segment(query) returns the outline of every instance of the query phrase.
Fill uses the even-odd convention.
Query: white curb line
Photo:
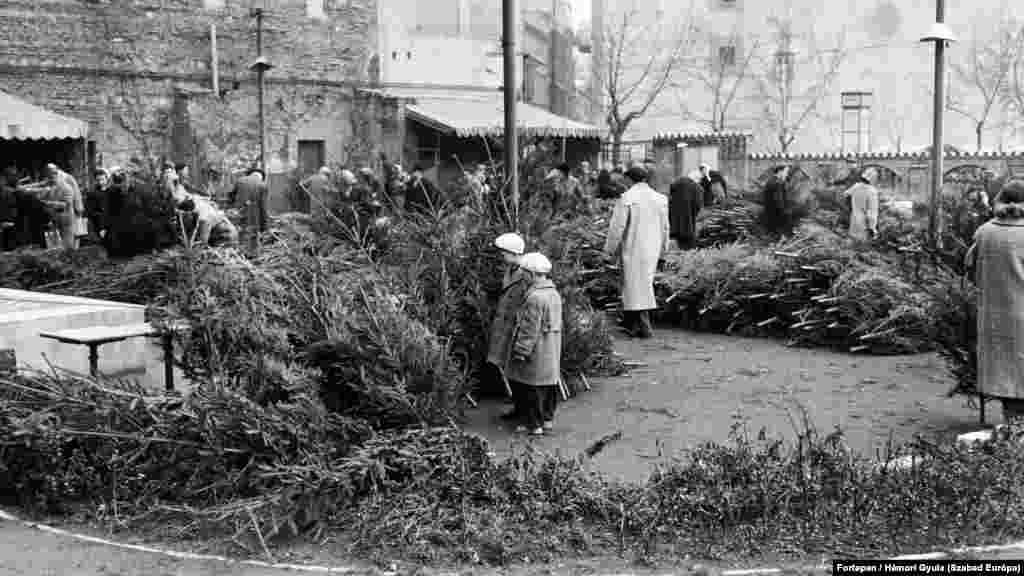
[[[0,521],[8,521],[15,522],[40,531],[81,541],[110,547],[185,560],[219,562],[230,565],[250,566],[271,569],[322,574],[362,574],[370,572],[378,576],[397,576],[398,572],[384,571],[368,567],[343,566],[339,567],[266,562],[253,560],[239,560],[217,555],[200,554],[167,550],[139,545],[122,543],[87,535],[72,532],[51,526],[22,519],[0,509]],[[1024,541],[1005,544],[956,548],[948,551],[905,555],[890,558],[890,560],[931,560],[942,559],[953,554],[960,554],[974,552],[993,552],[1015,550],[1024,550]],[[796,568],[759,568],[710,571],[719,576],[754,576],[796,571],[827,571],[831,569],[831,565],[820,565]],[[636,576],[633,574],[616,574],[608,576]],[[678,576],[671,573],[655,576]]]
[[[217,555],[199,554],[159,549],[146,546],[122,543],[68,531],[47,525],[21,519],[0,509],[0,520],[16,522],[41,531],[86,542],[122,549],[186,560],[219,562],[231,565],[241,565],[272,569],[324,574],[363,574],[370,571],[380,576],[395,576],[396,572],[388,572],[376,570],[370,568],[346,567],[336,567],[279,563],[274,563],[252,560],[239,560]]]

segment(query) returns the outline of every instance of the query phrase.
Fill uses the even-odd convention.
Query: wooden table
[[[173,334],[187,327],[183,324],[176,324],[163,331],[149,323],[139,323],[126,325],[110,326],[100,326],[76,329],[70,329],[40,333],[41,337],[50,339],[69,344],[89,346],[89,355],[90,375],[95,378],[99,375],[98,367],[99,349],[100,345],[123,341],[138,337],[161,337],[164,356],[165,380],[165,388],[169,391],[174,390],[173,359]]]

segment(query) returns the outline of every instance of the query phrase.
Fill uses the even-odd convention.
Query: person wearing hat
[[[519,261],[525,252],[525,240],[517,233],[506,233],[497,237],[493,244],[498,249],[504,268],[500,295],[490,329],[486,362],[495,383],[501,386],[508,382],[514,406],[513,410],[501,418],[505,420],[516,420],[520,418],[519,409],[521,392],[515,388],[506,379],[507,364],[510,357],[516,314],[522,304],[528,286],[526,276],[519,266]]]
[[[441,192],[431,180],[425,177],[423,165],[415,165],[405,184],[406,204],[410,210],[417,210],[423,212],[433,211],[441,207],[443,200]]]
[[[328,166],[322,166],[316,173],[301,181],[299,185],[309,198],[311,215],[323,217],[334,210],[337,199],[337,191],[331,182],[332,172]]]
[[[557,405],[557,396],[561,373],[562,329],[562,299],[549,276],[552,267],[549,259],[537,252],[525,254],[518,262],[527,279],[527,288],[522,305],[516,315],[515,327],[511,345],[511,357],[508,363],[507,376],[510,383],[521,391],[520,401],[516,404],[521,424],[516,430],[534,435],[543,435],[546,429],[551,429]]]
[[[209,199],[196,195],[186,195],[178,204],[178,209],[195,215],[196,228],[195,237],[197,243],[215,247],[236,245],[239,237],[237,229],[224,213]]]
[[[616,202],[607,235],[604,251],[607,257],[619,259],[621,263],[623,320],[624,328],[631,336],[645,338],[651,337],[650,311],[657,308],[653,285],[659,262],[668,249],[669,235],[668,199],[654,190],[646,183],[647,173],[641,166],[633,166],[626,173],[626,179],[631,185]]]
[[[266,231],[268,224],[268,208],[269,192],[266,180],[266,173],[256,166],[248,171],[247,175],[237,181],[229,194],[228,201],[228,206],[238,211],[244,223],[241,233],[249,250],[255,252],[259,245],[259,236]]]
[[[694,179],[700,175],[691,172],[691,174],[680,178],[671,184],[668,205],[670,224],[670,238],[675,241],[677,247],[682,250],[688,250],[696,247],[698,234],[697,227],[697,220],[703,204],[703,194],[699,181]]]
[[[967,269],[971,271],[979,293],[977,315],[977,390],[986,397],[1001,400],[1005,420],[1021,420],[1024,416],[1024,267],[1020,264],[1024,258],[1024,180],[1011,180],[1003,186],[994,203],[994,219],[980,226],[975,233],[973,243],[966,256]]]
[[[647,183],[651,188],[660,193],[667,196],[667,190],[662,190],[662,186],[663,184],[656,160],[652,157],[646,157],[640,167],[647,173]]]

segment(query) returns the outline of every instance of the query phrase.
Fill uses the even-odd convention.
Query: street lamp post
[[[251,15],[257,19],[257,59],[250,65],[250,69],[255,71],[257,76],[258,104],[260,151],[260,169],[266,173],[267,166],[266,155],[265,112],[264,105],[265,83],[265,72],[274,67],[263,55],[263,49],[262,35],[264,10],[260,8],[256,8],[251,11]]]
[[[921,38],[921,42],[935,42],[933,121],[932,167],[931,211],[929,217],[929,243],[931,248],[936,249],[940,246],[939,232],[941,225],[941,194],[943,183],[943,167],[944,145],[943,137],[944,127],[945,85],[945,49],[948,43],[955,40],[952,31],[944,21],[945,11],[945,0],[936,0],[936,20],[926,36]]]
[[[519,188],[518,167],[518,141],[516,113],[518,84],[516,80],[517,55],[516,50],[516,38],[518,31],[517,9],[515,0],[503,0],[503,30],[502,41],[504,88],[504,149],[505,178],[507,185],[508,195],[511,199],[513,218],[518,227]]]
[[[250,65],[250,69],[255,71],[257,76],[258,104],[259,132],[259,168],[263,171],[265,185],[269,185],[269,178],[267,178],[267,168],[264,97],[265,87],[265,72],[273,67],[263,55],[262,29],[263,25],[263,9],[256,8],[251,11],[251,15],[257,19],[257,59]],[[259,254],[259,239],[261,219],[259,214],[262,207],[262,200],[250,200],[249,207],[246,212],[246,223],[249,247],[253,254]]]

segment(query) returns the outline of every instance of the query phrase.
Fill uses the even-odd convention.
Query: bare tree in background
[[[729,38],[714,43],[710,37],[706,43],[710,50],[697,56],[692,63],[684,63],[681,67],[682,82],[672,84],[680,113],[685,117],[707,127],[714,132],[725,131],[731,121],[730,110],[744,94],[744,85],[750,80],[752,65],[762,41],[756,38],[750,39],[747,45],[737,34]],[[693,98],[695,88],[702,94],[700,98]]]
[[[1020,127],[1024,122],[1024,24],[1014,21],[1007,21],[1002,32],[1002,42],[1010,44],[1015,52],[1017,57],[1012,60],[1001,99],[1006,108],[1016,119],[1015,127]]]
[[[643,22],[643,14],[634,4],[631,8],[612,18],[604,33],[604,52],[606,60],[602,82],[607,102],[606,121],[612,143],[612,158],[619,159],[624,135],[634,121],[643,117],[662,94],[678,69],[689,38],[685,32],[674,30],[669,23],[678,19],[674,18],[658,18],[654,27]]]
[[[760,83],[760,94],[763,100],[763,118],[771,127],[774,138],[783,154],[788,153],[791,146],[808,121],[813,118],[824,118],[820,108],[838,74],[846,54],[842,48],[819,51],[815,51],[813,46],[806,46],[808,54],[802,55],[795,48],[795,38],[790,21],[774,20],[779,42],[777,50],[768,71]],[[798,77],[814,79],[805,83],[797,83]],[[806,38],[811,39],[813,35],[807,34]]]
[[[971,44],[965,52],[962,62],[951,62],[952,77],[945,107],[972,122],[975,135],[976,150],[981,152],[985,128],[991,127],[994,114],[1000,111],[1000,106],[1010,106],[1014,102],[1012,89],[1014,68],[1018,66],[1024,45],[1020,31],[1004,26],[997,31],[996,39],[982,41],[975,33]]]
[[[902,153],[903,149],[903,136],[905,132],[906,122],[904,115],[899,113],[889,114],[885,124],[885,130],[888,141],[894,152],[898,153]]]

